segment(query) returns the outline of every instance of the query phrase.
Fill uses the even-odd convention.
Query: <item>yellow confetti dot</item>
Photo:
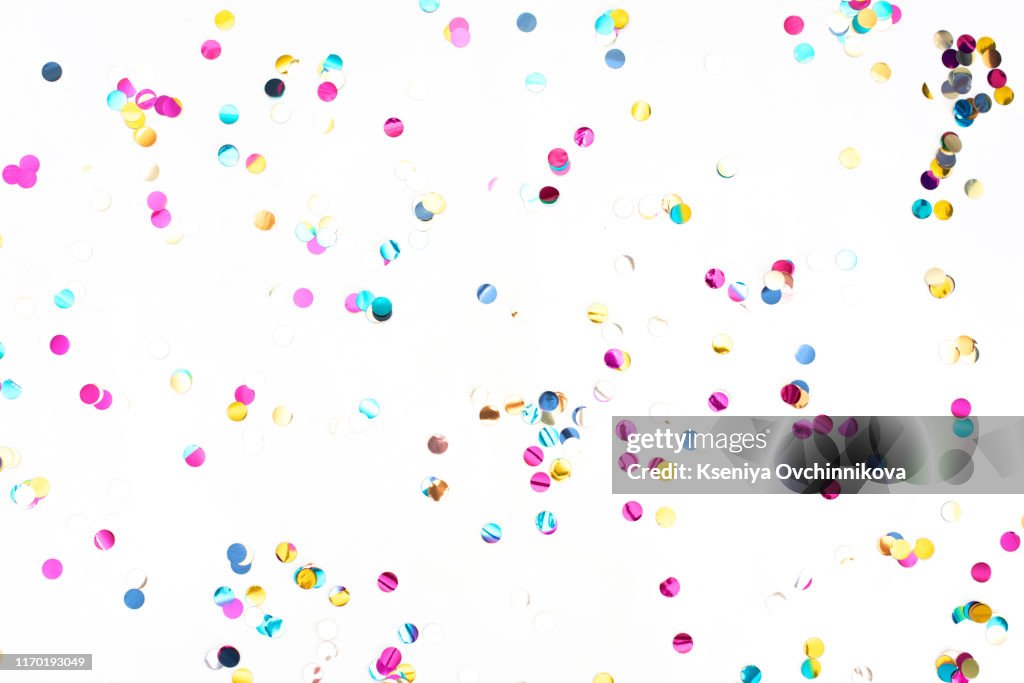
[[[406,662],[404,662],[395,669],[400,675],[401,680],[405,681],[405,683],[414,683],[416,676],[415,668],[410,664]]]
[[[50,493],[51,487],[49,480],[43,477],[37,477],[29,480],[29,487],[34,491],[36,498],[45,498]]]
[[[1005,86],[998,88],[994,91],[993,95],[996,102],[1001,105],[1008,105],[1014,100],[1014,94],[1012,90],[1009,86]]]
[[[272,414],[272,418],[275,424],[282,427],[290,424],[293,418],[293,412],[284,405],[280,405],[275,407]]]
[[[607,306],[601,303],[595,303],[590,306],[587,311],[588,320],[596,324],[600,324],[607,321],[609,314]]]
[[[910,555],[912,548],[909,542],[904,539],[897,539],[892,544],[890,551],[890,555],[897,560],[904,560]]]
[[[612,675],[604,672],[595,675],[593,679],[593,683],[614,683],[614,679]]]
[[[822,640],[816,637],[812,637],[805,641],[804,648],[805,656],[812,659],[818,659],[824,654],[825,646]]]
[[[974,339],[966,335],[960,335],[955,341],[956,346],[962,356],[968,355],[974,352],[976,343]]]
[[[236,400],[235,402],[230,403],[227,409],[227,415],[229,419],[235,422],[239,422],[245,419],[247,415],[247,408],[245,404]]]
[[[295,560],[297,556],[297,550],[293,543],[287,542],[280,542],[275,549],[275,556],[283,563],[289,563]]]
[[[661,507],[656,511],[655,516],[656,523],[663,528],[670,528],[676,523],[676,513],[671,507]]]
[[[843,149],[840,154],[839,157],[840,164],[847,169],[855,169],[861,164],[861,156],[857,149],[851,147]]]
[[[924,278],[927,285],[932,286],[940,285],[944,282],[946,275],[942,268],[931,268],[926,271]]]
[[[303,590],[308,590],[313,588],[317,581],[317,575],[310,567],[304,567],[296,574],[295,579],[296,584]]]
[[[892,74],[891,69],[887,63],[879,62],[871,66],[870,72],[871,76],[876,82],[883,83],[889,80]]]
[[[980,199],[984,194],[984,186],[981,180],[973,179],[969,179],[965,184],[964,190],[967,197],[974,199]]]
[[[350,600],[350,593],[348,589],[342,588],[341,590],[333,591],[329,594],[329,600],[333,606],[344,606],[348,604]]]
[[[914,554],[921,560],[925,560],[929,559],[934,555],[935,549],[933,542],[929,539],[925,538],[921,538],[916,541],[914,548]]]
[[[976,45],[976,49],[981,53],[987,52],[989,50],[995,48],[995,41],[991,37],[985,36],[978,39]]]
[[[626,27],[629,21],[629,14],[624,10],[620,9],[616,9],[611,11],[610,15],[614,23],[614,27],[617,29],[621,29]]]
[[[274,214],[267,210],[259,210],[254,217],[254,224],[257,229],[261,231],[269,231],[276,225],[276,218]]]
[[[299,60],[291,55],[286,54],[279,56],[275,62],[275,70],[281,74],[287,74],[290,67],[295,64],[299,64]]]
[[[261,606],[266,600],[267,595],[266,591],[263,587],[256,585],[250,587],[246,590],[245,597],[251,606]]]
[[[193,380],[192,375],[188,370],[182,369],[178,369],[173,372],[170,379],[170,385],[173,391],[179,394],[187,393],[191,389]]]
[[[631,114],[634,119],[641,122],[648,120],[652,112],[650,105],[645,101],[639,100],[632,105]]]
[[[4,236],[0,235],[0,248],[2,248],[4,243],[3,237]]]
[[[946,200],[941,200],[936,202],[933,209],[933,213],[938,220],[947,220],[951,218],[953,214],[953,208],[950,202]]]
[[[729,335],[725,334],[719,334],[712,338],[712,348],[715,353],[719,355],[727,355],[733,350],[733,341]]]
[[[215,25],[218,29],[226,31],[232,28],[235,23],[235,17],[232,12],[226,10],[222,10],[217,12],[214,18]]]
[[[954,291],[955,287],[955,281],[951,276],[945,275],[943,282],[938,285],[929,285],[929,293],[935,298],[939,299],[943,299]]]
[[[444,212],[447,207],[446,201],[443,196],[435,192],[429,192],[423,197],[422,202],[424,208],[431,213],[436,215]]]
[[[157,134],[151,127],[144,126],[134,131],[133,135],[135,143],[143,147],[150,147],[157,141]]]
[[[252,671],[246,668],[238,668],[232,674],[231,683],[253,683],[254,679]]]
[[[266,169],[267,165],[265,157],[259,154],[254,154],[249,156],[246,161],[246,169],[253,174],[260,174]]]
[[[569,461],[563,458],[554,459],[550,469],[550,475],[552,479],[559,482],[568,479],[571,475],[571,465]]]

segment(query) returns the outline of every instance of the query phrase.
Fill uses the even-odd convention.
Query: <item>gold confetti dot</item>
[[[922,83],[921,89],[922,93],[927,99],[932,100],[933,96],[927,83]]]
[[[815,659],[819,658],[824,654],[825,646],[821,639],[814,637],[806,640],[804,646],[804,653],[809,658]]]
[[[729,335],[725,334],[717,334],[712,340],[712,348],[715,353],[719,355],[727,355],[733,350],[733,341]]]
[[[257,229],[261,231],[267,231],[273,228],[276,223],[276,218],[274,214],[267,210],[259,210],[254,217],[254,224]]]
[[[861,164],[861,154],[853,147],[843,149],[840,154],[839,157],[840,164],[847,169],[855,169]]]
[[[287,426],[292,422],[293,416],[293,412],[284,405],[280,405],[275,407],[272,413],[272,418],[275,424],[279,426]]]
[[[631,114],[634,119],[641,122],[648,120],[651,114],[651,107],[646,101],[638,100],[632,105]]]
[[[883,83],[889,80],[892,74],[891,69],[887,63],[879,62],[871,66],[870,72],[871,76],[876,82]]]
[[[230,403],[227,409],[227,415],[229,419],[235,422],[239,422],[245,419],[247,415],[247,408],[245,404],[238,401]]]
[[[935,203],[933,211],[935,216],[938,220],[947,220],[951,218],[953,214],[953,208],[950,202],[946,200],[941,200]]]
[[[935,550],[934,544],[930,539],[922,538],[916,541],[914,548],[914,554],[921,560],[926,560],[931,558],[934,554]]]
[[[984,186],[981,180],[975,179],[970,179],[965,184],[964,190],[967,197],[974,199],[980,199],[984,194]]]
[[[1012,90],[1009,86],[1003,86],[994,91],[993,95],[996,102],[1001,105],[1008,105],[1014,100],[1014,94]]]
[[[563,458],[557,458],[552,464],[550,470],[550,475],[553,480],[561,482],[567,479],[571,476],[571,465],[569,461]]]
[[[588,308],[587,315],[590,321],[596,324],[606,323],[609,313],[607,306],[601,303],[594,303]]]

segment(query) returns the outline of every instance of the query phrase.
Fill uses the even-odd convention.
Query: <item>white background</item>
[[[513,4],[444,0],[437,14],[423,14],[412,0],[371,3],[20,3],[4,7],[0,38],[5,74],[0,123],[0,166],[34,153],[42,163],[36,188],[0,187],[0,340],[6,345],[0,376],[20,382],[24,396],[0,403],[0,444],[20,449],[22,466],[0,474],[0,490],[33,476],[47,476],[54,491],[32,511],[0,503],[0,648],[5,652],[94,652],[93,674],[4,674],[11,681],[229,681],[201,663],[208,649],[234,643],[258,681],[296,681],[318,645],[313,626],[327,616],[339,622],[341,658],[326,665],[326,680],[358,681],[404,622],[441,625],[444,639],[401,648],[423,682],[587,681],[604,670],[621,682],[656,680],[736,681],[743,665],[758,664],[768,681],[797,680],[806,637],[825,640],[822,681],[845,681],[853,665],[869,665],[878,681],[931,680],[934,659],[947,647],[974,653],[986,681],[1006,680],[1018,667],[1011,650],[1021,612],[1020,557],[999,551],[998,535],[1021,524],[1022,497],[963,498],[964,520],[945,524],[937,498],[650,497],[642,521],[628,525],[610,488],[606,433],[610,417],[658,410],[703,414],[711,391],[728,390],[735,414],[777,414],[779,387],[798,376],[810,383],[813,413],[945,414],[954,397],[969,397],[977,415],[1021,414],[1018,194],[1021,104],[995,108],[966,131],[954,175],[929,197],[953,202],[954,219],[917,221],[909,211],[941,133],[953,128],[949,101],[922,98],[922,80],[936,93],[944,73],[931,36],[938,29],[994,36],[1014,87],[1024,34],[1018,10],[999,2],[906,2],[901,24],[868,38],[864,57],[849,59],[825,29],[829,2],[631,3],[629,25],[618,39],[626,67],[608,70],[591,28],[605,5],[580,2]],[[559,390],[591,412],[571,480],[533,494],[520,455],[536,434],[515,417],[480,426],[475,386],[499,406],[506,395]],[[184,102],[179,119],[151,116],[157,145],[140,149],[104,97],[120,76]],[[285,619],[286,635],[274,642],[221,615],[211,597],[221,584],[241,592],[255,582],[268,589],[267,611]],[[271,553],[285,539],[353,593],[348,607],[332,608],[322,591],[301,592]],[[413,193],[393,173],[402,159],[411,160],[450,208],[433,220],[426,249],[410,248]],[[345,230],[339,246],[313,258],[291,233],[318,192]],[[613,201],[676,192],[694,208],[688,225],[614,217]],[[1008,645],[990,647],[977,624],[952,625],[950,610],[971,598],[987,602],[1011,621]],[[908,571],[873,550],[877,537],[891,530],[936,541],[936,557]],[[780,257],[797,263],[793,303],[768,308],[757,297],[761,275]],[[262,86],[283,52],[302,60],[286,78],[290,122],[273,124]],[[344,295],[365,288],[393,299],[395,317],[380,326],[342,310]],[[316,100],[316,65],[332,51],[344,57],[347,84],[331,105]],[[149,223],[146,195],[163,190],[183,242],[169,246]],[[962,333],[977,338],[982,360],[974,366],[940,364],[938,344]],[[216,149],[225,142],[266,156],[269,168],[260,176],[217,164]],[[383,411],[364,433],[330,435],[331,419],[347,422],[365,396],[379,399]],[[745,309],[702,283],[711,266],[752,285]],[[237,384],[259,384],[247,421],[231,424],[223,413]],[[607,304],[626,337],[613,345],[584,315],[595,300]],[[558,186],[560,202],[528,212],[518,197],[521,183]],[[92,381],[116,393],[115,409],[102,414],[78,402],[78,388]],[[922,274],[935,265],[954,275],[958,290],[942,302],[929,297]],[[128,570],[147,572],[146,605],[134,613],[121,604]],[[236,540],[257,552],[251,574],[234,576],[223,553]],[[440,35],[455,15],[468,18],[473,42],[459,51]],[[428,474],[445,478],[452,490],[441,504],[420,496],[418,483]],[[633,368],[617,375],[600,360],[610,345],[629,351]],[[568,149],[573,170],[560,179],[546,169],[552,147]],[[167,382],[177,366],[196,377],[190,393],[175,395]],[[400,259],[385,268],[375,250],[387,238],[403,244]],[[560,530],[545,538],[532,525],[536,513],[555,511]],[[57,310],[51,296],[70,283],[81,295],[72,310]],[[209,454],[202,469],[186,468],[180,452],[195,442]],[[995,567],[990,584],[973,584],[968,567],[982,559]],[[709,340],[724,331],[736,341],[730,357],[714,356]],[[100,554],[90,539],[102,527],[118,535],[115,549]],[[614,381],[615,399],[598,405],[590,392],[600,378]],[[46,582],[39,567],[48,556],[64,561],[64,577]],[[805,16],[805,35],[788,37],[780,26],[788,13]],[[739,159],[740,174],[724,181],[713,170],[724,155]],[[478,529],[493,520],[505,530],[497,546],[481,543]],[[72,339],[68,356],[52,357],[46,342],[58,332]],[[813,64],[796,64],[791,50],[804,39],[817,49]],[[844,273],[832,261],[840,248],[856,251],[860,265]],[[260,208],[276,213],[278,226],[262,234],[251,223]],[[792,359],[799,343],[814,344],[819,358],[807,368]],[[452,448],[436,457],[424,446],[431,433],[446,433]],[[661,530],[652,518],[662,504],[676,509],[678,524]],[[575,148],[571,133],[584,124],[597,133],[592,148]],[[297,286],[314,290],[314,306],[300,311],[289,300]],[[383,595],[374,582],[385,569],[399,575],[399,590]],[[671,574],[683,584],[679,598],[661,598],[657,584]],[[225,47],[218,61],[202,60],[198,45],[213,37]],[[853,172],[839,166],[838,153],[852,145],[864,159]],[[226,6],[237,14],[233,30],[217,31],[212,15]],[[968,177],[984,180],[986,197],[969,201],[961,190]],[[891,64],[892,80],[877,85],[867,71],[876,60]],[[546,74],[548,89],[532,95],[522,83],[532,70]],[[483,307],[474,296],[483,281],[498,287],[498,302]],[[677,655],[670,644],[678,631],[695,637],[693,653]],[[216,119],[225,102],[239,106],[241,121],[229,128]],[[388,116],[402,117],[407,132],[391,140],[380,129]],[[62,63],[64,78],[47,84],[38,71],[50,59]],[[295,411],[292,425],[278,428],[269,415],[281,403]],[[531,35],[516,30],[515,16],[528,9],[539,18]],[[791,596],[784,610],[770,614],[763,600],[777,590]],[[671,333],[656,339],[646,330],[652,315],[668,319]],[[637,270],[624,278],[613,267],[620,253],[634,256]],[[508,596],[521,586],[533,596],[527,608],[512,608]],[[638,98],[654,108],[644,124],[628,116]],[[858,559],[840,567],[833,557],[838,546],[851,546]],[[313,130],[319,112],[336,116],[332,134]],[[89,208],[95,191],[112,194],[108,212]],[[791,588],[804,568],[815,577],[809,591]],[[725,61],[721,74],[704,70],[709,53]],[[140,179],[152,160],[162,167],[157,182]],[[151,357],[155,339],[171,346],[165,360]],[[78,261],[71,245],[85,241],[93,256]],[[552,632],[535,628],[541,612],[554,617]],[[16,314],[25,297],[36,303],[32,316]]]

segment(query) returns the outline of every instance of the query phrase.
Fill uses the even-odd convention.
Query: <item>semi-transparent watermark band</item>
[[[1024,417],[950,417],[862,416],[840,417],[820,415],[816,417],[759,417],[723,416],[613,417],[612,424],[613,493],[633,494],[652,493],[805,493],[829,495],[860,493],[943,493],[1024,494]]]

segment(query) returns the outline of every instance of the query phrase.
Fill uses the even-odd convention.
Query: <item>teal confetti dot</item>
[[[238,150],[234,145],[227,144],[220,147],[217,154],[219,162],[226,167],[233,167],[240,161],[240,154]]]
[[[428,13],[432,13],[438,10],[440,6],[439,0],[419,0],[419,6],[422,11]]]
[[[373,419],[379,416],[381,408],[379,403],[376,399],[370,398],[366,398],[361,401],[359,405],[359,412],[366,416],[368,418]]]
[[[537,93],[541,92],[546,88],[547,82],[546,77],[542,74],[538,72],[533,72],[528,74],[525,80],[526,87],[530,92]]]
[[[915,217],[919,219],[926,219],[932,215],[932,206],[930,202],[924,199],[917,199],[912,206],[912,212]]]
[[[229,104],[224,104],[219,111],[219,120],[226,125],[232,125],[238,121],[240,114],[239,110],[235,105]]]
[[[14,400],[20,397],[22,393],[22,389],[21,386],[12,380],[6,379],[0,385],[0,395],[9,400]]]
[[[393,310],[392,302],[387,297],[378,297],[373,300],[370,307],[371,313],[376,321],[383,322],[391,318]]]
[[[970,419],[964,418],[955,420],[953,427],[953,431],[956,436],[960,438],[969,438],[974,432],[974,424]]]
[[[75,294],[69,289],[65,288],[54,295],[54,302],[57,307],[61,309],[67,309],[73,306],[75,302]]]
[[[802,64],[810,63],[815,58],[815,52],[813,47],[807,43],[799,43],[794,49],[794,56],[797,61]]]
[[[481,537],[483,541],[489,544],[497,543],[502,537],[502,529],[497,523],[488,523],[483,526],[481,530]]]

